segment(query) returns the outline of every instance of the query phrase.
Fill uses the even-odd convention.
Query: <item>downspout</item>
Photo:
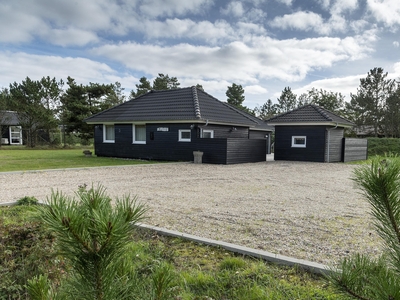
[[[338,123],[336,123],[336,126],[332,128],[326,129],[328,133],[328,138],[327,153],[327,161],[329,164],[330,160],[330,131],[336,129],[338,127]]]
[[[200,130],[200,136],[203,137],[203,127],[206,127],[208,124],[209,120],[207,119],[206,119],[206,124],[202,126],[199,126]]]

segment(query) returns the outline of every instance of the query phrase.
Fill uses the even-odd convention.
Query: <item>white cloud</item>
[[[357,87],[359,86],[360,78],[366,77],[363,73],[362,75],[355,75],[337,78],[332,78],[320,80],[313,81],[306,85],[300,88],[292,90],[294,93],[298,95],[305,93],[313,88],[317,89],[317,90],[321,89],[334,92],[340,93],[345,97],[345,101],[350,101],[350,94],[353,94],[357,92]]]
[[[13,7],[14,2],[9,2],[9,3],[0,5],[0,42],[13,43],[28,42],[33,39],[36,32],[47,28],[46,24],[42,20],[23,11],[23,9],[19,10]]]
[[[400,46],[400,43],[398,41],[394,41],[393,44],[394,47],[397,48]]]
[[[82,30],[72,27],[72,28],[48,30],[45,32],[40,33],[40,36],[46,40],[51,40],[53,44],[63,46],[68,46],[73,45],[78,46],[82,46],[99,41],[98,36],[94,33],[90,31]]]
[[[175,0],[143,0],[139,6],[140,12],[148,16],[154,17],[165,16],[169,17],[178,15],[179,16],[183,15],[187,13],[202,13],[205,9],[210,7],[213,3],[213,0],[193,0],[189,1]]]
[[[331,32],[338,31],[340,32],[345,30],[346,26],[346,22],[344,18],[338,15],[333,15],[326,23],[321,16],[313,12],[306,12],[300,11],[292,14],[287,14],[283,16],[279,16],[270,22],[270,26],[282,29],[290,29],[306,31],[314,31],[320,34],[330,34]]]
[[[238,17],[242,17],[245,11],[241,1],[234,1],[227,4],[226,8],[221,8],[220,10],[221,14],[228,16]]]
[[[323,9],[327,10],[330,6],[330,0],[314,0],[317,2],[321,5]]]
[[[400,77],[400,61],[398,62],[393,65],[394,75],[398,80]]]
[[[10,80],[20,82],[26,78],[27,76],[34,80],[40,79],[44,76],[56,77],[57,81],[63,78],[64,82],[69,75],[79,83],[86,84],[90,82],[107,83],[118,81],[125,87],[132,86],[137,83],[139,79],[129,75],[122,76],[105,64],[83,58],[78,58],[54,56],[35,55],[23,53],[18,53],[0,52],[0,68],[3,72],[0,72],[0,87],[8,87]]]
[[[333,14],[341,14],[346,11],[350,11],[349,12],[353,11],[358,8],[358,0],[336,0],[334,4],[332,5],[331,12]]]
[[[370,49],[365,41],[369,40],[364,36],[341,38],[319,38],[299,40],[295,39],[284,40],[280,41],[266,37],[253,37],[246,43],[238,41],[221,46],[197,46],[186,44],[179,44],[171,46],[149,45],[134,43],[122,43],[118,45],[106,45],[92,49],[94,54],[103,56],[123,64],[129,68],[155,75],[159,72],[173,74],[179,78],[185,77],[219,81],[224,80],[241,83],[251,84],[257,84],[258,79],[277,79],[290,82],[303,80],[310,71],[316,69],[327,68],[338,62],[360,59],[369,54]]]
[[[269,91],[265,88],[259,85],[248,85],[250,86],[245,86],[244,89],[246,94],[258,95],[263,94],[267,94],[268,92]]]
[[[306,12],[301,11],[291,14],[286,14],[281,17],[277,17],[272,21],[270,23],[271,26],[283,29],[295,29],[307,31],[312,30],[320,26],[323,22],[322,18],[318,14],[311,12]]]
[[[400,25],[400,1],[396,0],[367,0],[368,8],[376,19],[381,22],[385,23],[386,25],[391,26]]]

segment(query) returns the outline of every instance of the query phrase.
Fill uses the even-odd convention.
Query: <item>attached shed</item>
[[[266,121],[270,125],[275,125],[275,152],[274,156],[275,160],[289,160],[302,161],[325,162],[338,162],[343,161],[344,128],[356,125],[350,121],[335,114],[317,105],[309,104],[283,114],[273,117]]]
[[[94,125],[94,134],[95,154],[100,156],[178,161],[194,161],[193,151],[203,152],[202,161],[206,163],[228,164],[266,161],[266,155],[269,151],[270,138],[273,127],[268,125],[263,121],[251,115],[215,98],[202,90],[194,87],[160,91],[152,91],[107,110],[86,119],[86,123]]]
[[[22,127],[21,127],[17,112],[11,111],[0,111],[0,126],[1,140],[1,144],[8,145],[22,145],[23,141],[22,136]]]

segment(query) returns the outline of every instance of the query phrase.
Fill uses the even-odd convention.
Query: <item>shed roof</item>
[[[334,113],[319,106],[313,104],[309,104],[279,115],[278,115],[267,120],[266,121],[269,125],[273,125],[277,126],[282,125],[330,125],[342,127],[351,127],[356,125],[354,123]]]
[[[0,111],[0,125],[9,126],[15,126],[20,124],[19,118],[18,117],[18,113],[14,111]]]
[[[202,123],[207,122],[215,124],[222,124],[238,126],[242,126],[273,131],[272,127],[268,125],[260,119],[217,99],[200,89],[194,87],[157,91],[153,90],[145,94],[87,118],[85,121],[90,124],[107,123],[139,123],[178,122],[182,123],[185,122]]]

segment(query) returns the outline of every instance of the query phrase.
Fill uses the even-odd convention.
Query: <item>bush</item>
[[[37,199],[35,197],[31,196],[32,197],[26,196],[18,200],[17,201],[17,205],[37,205],[39,203]]]
[[[398,138],[368,138],[368,156],[372,157],[370,156],[380,155],[382,156],[389,153],[392,153],[400,155],[400,139]]]

